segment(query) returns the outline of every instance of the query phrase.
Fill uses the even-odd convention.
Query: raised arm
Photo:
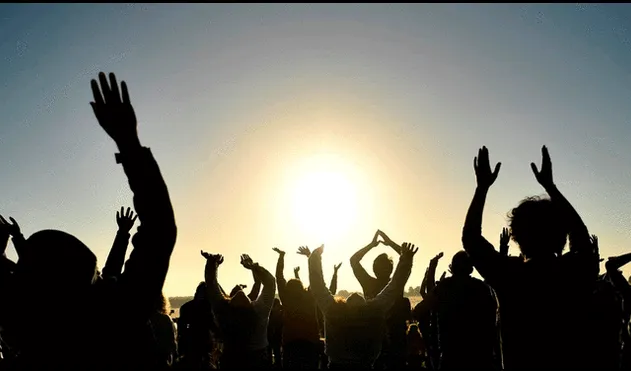
[[[324,244],[316,249],[310,254],[308,262],[310,286],[312,294],[313,294],[319,307],[325,316],[326,316],[331,306],[334,302],[334,297],[327,288],[324,281],[322,269],[322,256]]]
[[[117,162],[122,164],[134,197],[134,207],[140,220],[138,231],[132,239],[134,248],[126,265],[121,281],[129,299],[133,301],[131,307],[144,311],[150,309],[155,298],[161,294],[175,242],[177,233],[174,214],[167,187],[150,149],[143,147],[138,139],[136,116],[130,100],[126,84],[122,81],[120,90],[114,74],[110,74],[109,84],[105,73],[99,73],[100,88],[96,80],[90,81],[95,101],[90,103],[100,125],[116,143],[118,147]]]
[[[440,253],[430,260],[430,262],[427,273],[426,284],[426,292],[430,292],[434,289],[436,285],[436,281],[435,278],[437,266],[440,259],[445,255],[442,251],[441,253]]]
[[[623,309],[624,309],[626,318],[628,318],[631,313],[631,284],[624,277],[619,269],[630,262],[631,262],[631,252],[623,255],[615,257],[610,257],[607,261],[605,265],[607,272],[607,274],[616,289],[621,295],[623,299]],[[598,250],[598,237],[592,234],[592,244],[595,245],[595,250]]]
[[[259,296],[261,289],[261,282],[258,275],[253,270],[252,272],[254,283],[248,296],[249,297],[251,301],[255,301]]]
[[[11,217],[8,219],[12,222],[7,221],[4,217],[0,216],[0,226],[4,231],[0,240],[0,244],[3,255],[5,251],[7,246],[9,234],[12,237],[12,241],[19,259],[22,255],[23,257],[25,252],[26,246],[26,241],[22,233],[19,225],[15,219]]]
[[[385,313],[394,305],[395,301],[403,295],[405,285],[411,273],[413,262],[413,258],[418,250],[413,244],[403,243],[402,250],[398,263],[391,280],[387,285],[375,298],[370,301],[372,305],[375,305]]]
[[[631,253],[626,253],[628,254],[619,255],[621,256],[610,257],[606,263],[607,272],[608,271],[613,270],[617,270],[621,268],[630,262],[631,262]]]
[[[300,267],[298,266],[294,268],[294,275],[295,279],[300,280],[301,280],[300,277],[299,273],[300,271]]]
[[[244,268],[252,270],[256,280],[260,282],[263,286],[261,295],[253,302],[254,306],[258,313],[268,316],[271,311],[273,305],[275,293],[276,285],[273,275],[264,268],[253,262],[249,255],[243,254],[241,257],[241,263],[244,267]]]
[[[462,240],[464,250],[468,253],[472,260],[475,267],[486,280],[486,275],[493,271],[499,262],[500,255],[494,248],[482,235],[482,218],[487,195],[490,188],[497,178],[502,163],[497,163],[494,171],[491,171],[488,150],[485,146],[478,151],[478,155],[474,160],[474,166],[477,182],[477,186],[471,203],[467,213],[463,230]]]
[[[534,163],[531,163],[532,170],[537,180],[549,195],[551,200],[556,204],[561,211],[565,219],[568,223],[570,243],[570,251],[591,253],[591,239],[587,228],[580,216],[567,199],[563,196],[554,183],[553,178],[552,165],[549,153],[547,147],[543,145],[542,150],[542,163],[540,172]]]
[[[278,288],[279,297],[282,303],[285,303],[285,290],[287,281],[284,277],[284,263],[285,251],[279,249],[275,247],[273,250],[278,253],[278,258],[276,268],[276,281]]]
[[[427,288],[427,284],[429,273],[429,266],[426,270],[425,274],[420,286],[419,293],[424,300],[428,292]]]
[[[310,249],[306,246],[300,246],[298,249],[297,254],[305,256],[308,259],[310,257],[311,253]],[[309,286],[306,290],[311,291],[311,289]]]
[[[379,244],[379,236],[381,232],[378,230],[375,234],[372,241],[367,245],[361,249],[356,252],[350,259],[350,264],[353,272],[360,284],[364,287],[366,283],[373,279],[366,271],[361,264],[362,258],[370,251]]]
[[[228,296],[222,286],[218,283],[217,283],[219,291],[223,297],[228,297]]]
[[[329,290],[332,295],[336,295],[338,284],[338,271],[342,264],[341,261],[339,264],[334,266],[334,271],[329,289]]]
[[[122,206],[120,211],[117,211],[116,218],[118,229],[114,242],[107,258],[106,263],[103,269],[103,276],[114,277],[118,279],[121,276],[130,237],[130,232],[137,217],[129,207],[128,207],[126,212]]]
[[[205,278],[207,293],[207,298],[210,302],[213,310],[220,308],[220,304],[226,300],[222,290],[219,285],[217,277],[218,267],[223,263],[224,259],[222,255],[216,254],[210,254],[202,251],[201,254],[206,259],[205,272]]]

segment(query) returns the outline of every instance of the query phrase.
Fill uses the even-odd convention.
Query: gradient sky
[[[475,186],[472,160],[481,145],[488,146],[492,162],[503,161],[501,173],[488,198],[483,233],[496,244],[507,213],[522,197],[542,193],[529,168],[530,161],[540,162],[540,146],[549,145],[557,184],[582,215],[591,231],[599,236],[603,257],[626,252],[631,230],[630,212],[631,56],[630,40],[631,8],[627,5],[432,5],[428,4],[348,5],[235,5],[207,4],[68,5],[2,4],[0,8],[0,169],[2,173],[0,213],[17,218],[26,236],[49,227],[73,233],[91,247],[103,265],[116,231],[115,211],[133,202],[123,171],[114,161],[115,145],[97,124],[88,102],[92,99],[89,82],[99,71],[114,72],[127,82],[139,122],[140,141],[153,150],[168,184],[176,213],[179,235],[164,291],[168,295],[192,295],[204,272],[200,249],[226,255],[219,277],[225,287],[251,282],[250,274],[238,265],[238,254],[247,252],[272,272],[275,266],[274,246],[288,250],[285,275],[292,275],[291,268],[301,264],[303,278],[307,278],[306,260],[293,253],[300,244],[315,247],[325,242],[325,276],[332,274],[332,265],[342,260],[339,289],[359,290],[347,261],[355,250],[367,244],[379,227],[397,242],[410,241],[420,246],[409,285],[418,286],[430,258],[442,250],[446,254],[437,271],[441,273],[460,246],[461,225]],[[329,167],[346,176],[356,208],[353,217],[334,233],[320,235],[295,219],[293,194],[301,179]],[[368,270],[373,257],[386,250],[382,245],[365,258]],[[330,215],[347,215],[331,206]]]

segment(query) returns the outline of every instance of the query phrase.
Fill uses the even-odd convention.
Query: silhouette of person
[[[366,299],[371,299],[381,292],[388,283],[394,267],[392,260],[387,254],[381,254],[373,261],[373,270],[375,277],[370,276],[366,271],[361,264],[362,258],[370,251],[381,243],[392,248],[396,252],[400,255],[402,250],[400,246],[393,241],[383,232],[378,230],[375,234],[371,243],[356,252],[350,259],[351,267],[355,276],[362,287]],[[403,291],[387,315],[387,331],[384,337],[381,354],[374,367],[377,369],[390,368],[400,368],[405,359],[404,345],[400,342],[405,336],[406,321],[410,314],[405,312],[405,302],[402,301],[403,295]],[[381,236],[382,240],[378,240]]]
[[[466,217],[462,238],[463,246],[478,271],[497,293],[502,310],[503,344],[504,363],[506,369],[532,369],[543,368],[569,369],[582,367],[591,349],[588,337],[577,324],[582,322],[588,314],[585,302],[590,296],[598,271],[598,256],[593,251],[588,231],[578,214],[553,183],[551,160],[545,145],[542,150],[543,164],[540,171],[534,163],[530,165],[538,182],[546,191],[550,198],[528,198],[512,210],[510,217],[510,231],[513,241],[517,243],[525,259],[511,259],[499,253],[481,234],[482,216],[487,193],[497,178],[501,164],[497,164],[493,172],[490,166],[487,147],[480,149],[474,163],[477,187]],[[568,236],[570,240],[570,252],[562,255]]]
[[[411,271],[413,257],[417,250],[413,245],[405,243],[402,247],[400,258],[392,279],[376,297],[367,300],[356,294],[352,294],[345,300],[336,300],[325,285],[322,273],[321,255],[324,247],[320,247],[313,252],[309,259],[309,275],[312,291],[325,317],[325,339],[326,353],[329,359],[329,369],[371,369],[381,351],[385,334],[386,316],[388,312],[402,294],[406,283]]]
[[[277,248],[273,248],[278,254],[276,270],[276,280],[280,299],[283,306],[283,367],[290,369],[318,369],[318,362],[319,332],[316,301],[311,292],[304,287],[299,279],[293,279],[286,281],[284,277],[284,262],[285,252]],[[300,247],[298,253],[307,257],[311,256],[308,247]]]
[[[99,73],[99,81],[91,81],[94,100],[91,104],[99,124],[116,143],[119,151],[116,157],[118,163],[122,164],[134,197],[134,205],[141,223],[132,240],[134,248],[115,287],[103,288],[99,283],[96,257],[86,245],[70,234],[55,230],[43,230],[35,233],[26,240],[24,256],[20,256],[14,275],[13,311],[9,323],[19,351],[18,369],[144,369],[153,361],[146,358],[152,345],[146,339],[146,325],[153,310],[155,299],[161,293],[177,234],[174,215],[166,185],[150,150],[139,143],[135,113],[130,101],[126,84],[122,82],[120,88],[113,73],[108,80],[105,74]],[[47,305],[46,313],[42,313],[42,303],[54,303],[60,296],[68,300],[66,306]],[[123,312],[115,310],[115,303],[125,302],[127,310]]]
[[[219,369],[269,368],[267,331],[270,313],[273,305],[276,286],[273,276],[264,268],[253,262],[251,258],[245,254],[241,256],[241,263],[246,269],[253,270],[256,277],[263,285],[262,291],[258,298],[252,302],[242,290],[237,292],[234,297],[226,297],[220,288],[217,279],[217,269],[223,261],[223,256],[210,254],[202,252],[203,256],[207,259],[205,273],[208,295],[214,313],[223,335],[223,351],[220,361]]]
[[[429,311],[436,311],[437,327],[439,343],[439,370],[480,369],[501,369],[501,363],[496,362],[502,356],[495,354],[499,340],[498,313],[498,303],[493,289],[481,281],[471,276],[474,269],[466,251],[460,251],[453,256],[450,271],[452,276],[441,280],[439,285],[428,293],[427,297],[415,307],[414,314],[420,318],[426,316]]]
[[[200,282],[196,290],[193,300],[183,304],[180,308],[178,323],[178,345],[180,357],[180,368],[184,369],[207,370],[216,368],[212,355],[216,345],[215,340],[218,330],[210,302],[206,296],[207,287],[205,282]]]

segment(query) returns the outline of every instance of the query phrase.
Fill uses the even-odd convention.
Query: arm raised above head
[[[402,246],[402,252],[398,263],[391,280],[383,290],[373,299],[370,302],[378,307],[385,313],[391,308],[399,297],[403,296],[404,288],[411,273],[413,262],[413,258],[418,250],[413,244],[405,243]]]
[[[365,255],[375,247],[379,245],[379,237],[381,232],[378,230],[375,234],[372,241],[367,245],[359,250],[350,258],[350,262],[351,268],[355,276],[363,288],[370,281],[373,279],[364,268],[361,263],[361,261]]]
[[[134,302],[132,306],[141,310],[150,308],[155,298],[161,294],[177,234],[174,213],[167,188],[159,168],[150,150],[141,146],[137,133],[137,120],[129,95],[126,83],[122,82],[119,88],[115,75],[111,73],[109,83],[105,73],[99,73],[99,82],[92,80],[91,85],[95,101],[90,103],[100,125],[118,146],[117,162],[122,164],[133,194],[134,206],[141,224],[132,240],[134,247],[121,278],[128,298]]]
[[[323,246],[318,248],[310,255],[308,263],[309,267],[309,271],[310,289],[315,298],[319,308],[320,308],[325,316],[328,312],[330,308],[334,303],[334,299],[333,296],[325,284],[322,271],[322,260],[321,256],[323,251]]]

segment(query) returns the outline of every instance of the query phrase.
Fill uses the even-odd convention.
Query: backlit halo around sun
[[[298,232],[310,238],[315,238],[319,241],[325,242],[341,237],[353,225],[357,216],[357,190],[352,181],[352,174],[342,166],[334,161],[320,158],[315,160],[309,161],[303,166],[290,189],[290,199],[292,210],[292,218],[294,226],[298,228]]]

